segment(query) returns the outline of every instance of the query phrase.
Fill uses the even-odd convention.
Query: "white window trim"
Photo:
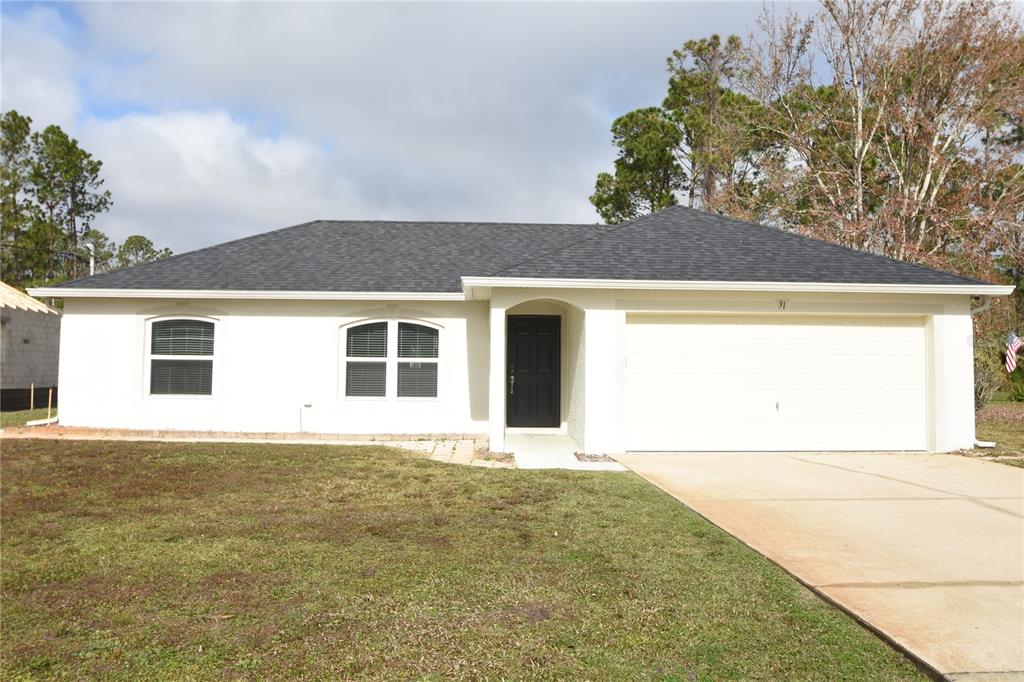
[[[213,400],[217,394],[219,370],[217,358],[218,354],[220,331],[219,320],[215,318],[192,315],[162,315],[162,316],[146,319],[145,335],[143,384],[142,388],[144,398],[148,400]],[[154,323],[171,320],[192,320],[212,323],[214,327],[214,353],[208,356],[186,355],[164,355],[152,353],[152,331]],[[152,394],[151,389],[151,377],[152,363],[153,359],[164,360],[209,360],[212,364],[211,393],[207,395],[203,394]]]
[[[443,388],[442,384],[441,363],[442,350],[444,346],[444,331],[442,326],[424,320],[405,318],[369,318],[346,324],[340,328],[340,345],[339,398],[344,401],[363,401],[376,402],[389,401],[412,402],[436,402],[441,399]],[[420,396],[398,396],[398,366],[400,362],[423,362],[438,365],[436,395],[432,397]],[[385,362],[385,396],[350,396],[346,394],[347,362]],[[438,332],[438,358],[398,358],[398,323],[415,324],[433,329]],[[348,330],[362,325],[387,322],[386,357],[349,357],[347,348]]]

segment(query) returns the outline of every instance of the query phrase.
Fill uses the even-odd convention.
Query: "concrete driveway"
[[[1024,469],[949,455],[878,453],[744,453],[682,454],[624,454],[618,460],[864,620],[941,673],[953,679],[1024,679]]]

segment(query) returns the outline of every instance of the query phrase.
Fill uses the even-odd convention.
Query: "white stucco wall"
[[[531,299],[558,299],[583,311],[583,336],[579,351],[585,368],[581,403],[582,419],[573,416],[573,435],[587,453],[615,453],[624,451],[625,327],[627,313],[771,315],[888,316],[920,318],[926,323],[927,340],[920,353],[927,366],[928,449],[943,452],[972,447],[975,436],[973,401],[973,346],[969,296],[941,295],[855,294],[788,292],[688,292],[560,289],[554,290],[516,288],[491,291],[492,324],[499,322],[504,311]],[[490,432],[492,447],[503,444],[502,424],[492,420]],[[500,348],[492,348],[492,369],[503,367]],[[491,399],[493,405],[504,400],[501,391],[492,386]]]
[[[585,360],[586,354],[586,336],[584,324],[584,311],[573,306],[567,306],[567,311],[563,321],[563,334],[567,339],[568,352],[564,363],[568,371],[563,377],[563,382],[568,386],[569,398],[565,413],[566,431],[576,442],[582,444],[584,439],[585,423],[586,368]]]
[[[66,303],[61,348],[61,423],[65,425],[128,428],[271,432],[294,432],[303,431],[333,433],[484,433],[487,422],[487,304],[483,302],[404,302],[186,301],[70,299]],[[421,320],[441,327],[437,399],[349,398],[341,395],[342,327],[354,322],[375,319]],[[146,380],[146,329],[149,318],[177,315],[208,317],[216,322],[212,396],[150,396]]]
[[[941,304],[941,311],[937,311],[929,318],[929,388],[932,398],[929,408],[929,450],[944,452],[973,447],[975,436],[973,341],[973,326],[970,314],[970,301],[964,296],[961,300],[950,300]]]
[[[61,340],[61,423],[76,426],[200,430],[297,432],[304,431],[343,433],[488,433],[492,450],[504,449],[505,415],[505,320],[508,313],[562,314],[562,431],[569,434],[589,453],[621,453],[624,444],[625,330],[628,313],[780,315],[910,316],[924,320],[927,340],[920,353],[927,364],[928,449],[945,452],[974,445],[972,332],[968,296],[852,294],[684,292],[494,289],[489,301],[405,302],[189,301],[69,299],[66,303]],[[351,399],[340,395],[341,329],[352,322],[373,319],[418,319],[441,327],[438,399]],[[145,350],[147,319],[175,315],[210,317],[217,322],[213,397],[155,397],[147,395]]]

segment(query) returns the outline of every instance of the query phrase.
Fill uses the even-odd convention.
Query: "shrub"
[[[1007,398],[1009,402],[1024,402],[1024,372],[1019,365],[1013,373],[1009,375],[1009,390]]]
[[[987,335],[977,339],[974,346],[974,394],[976,410],[981,409],[1004,384],[1005,378],[1005,370],[1003,365],[1005,345],[1000,335]]]

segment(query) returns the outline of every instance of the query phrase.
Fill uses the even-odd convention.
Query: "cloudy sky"
[[[608,130],[614,117],[631,109],[659,103],[665,90],[665,57],[686,40],[716,33],[747,35],[762,7],[761,1],[702,3],[437,4],[267,3],[2,3],[0,106],[31,116],[37,128],[58,123],[104,163],[104,176],[115,206],[95,225],[117,240],[141,232],[178,252],[316,218],[595,222],[599,219],[587,200],[597,173],[610,167],[614,154]]]

